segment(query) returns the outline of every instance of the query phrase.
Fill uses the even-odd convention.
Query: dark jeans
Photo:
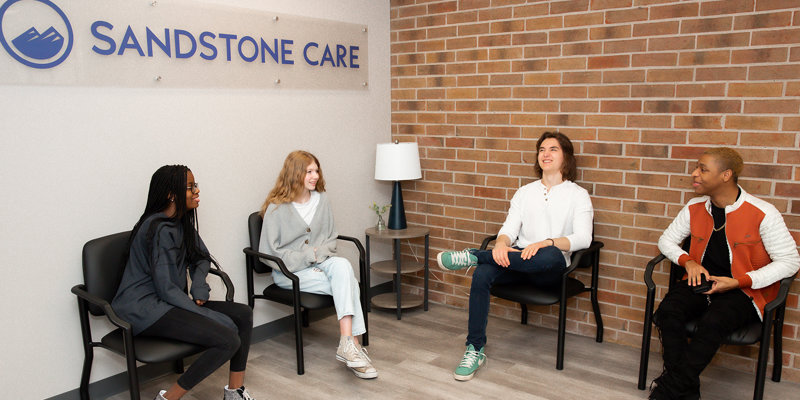
[[[658,383],[673,394],[678,395],[699,391],[699,377],[704,368],[709,364],[727,335],[751,323],[760,321],[752,301],[743,291],[736,289],[727,292],[710,295],[710,305],[707,295],[694,293],[685,280],[671,288],[661,303],[653,319],[659,329],[662,343],[665,374],[660,377]],[[685,328],[686,322],[698,318],[697,329],[690,342],[687,337]]]
[[[221,301],[208,301],[202,306],[224,314],[231,318],[238,328],[238,332],[211,319],[196,313],[176,307],[169,311],[152,325],[140,333],[139,335],[169,338],[203,346],[208,348],[193,362],[179,378],[177,382],[183,389],[189,390],[225,363],[230,359],[230,371],[235,372],[245,371],[250,344],[253,321],[251,308],[247,305],[238,303]]]
[[[493,284],[511,283],[515,282],[526,281],[539,286],[550,286],[559,282],[566,265],[563,253],[553,245],[539,249],[536,255],[527,260],[522,260],[520,252],[508,252],[510,264],[507,268],[500,266],[493,261],[491,250],[478,250],[472,252],[478,259],[478,265],[473,273],[469,301],[469,313],[468,334],[466,344],[471,344],[479,351],[486,343],[486,329],[488,318],[490,299],[490,290]]]

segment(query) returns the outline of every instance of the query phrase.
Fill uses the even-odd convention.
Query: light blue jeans
[[[338,320],[349,315],[353,316],[352,327],[352,335],[357,336],[366,332],[360,298],[359,282],[356,280],[352,266],[346,258],[340,257],[330,257],[321,263],[313,264],[308,268],[295,272],[299,279],[300,291],[332,296],[337,314]],[[273,271],[273,277],[274,283],[283,289],[292,289],[292,282],[284,275],[278,271]]]

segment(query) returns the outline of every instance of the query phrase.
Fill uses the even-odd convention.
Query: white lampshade
[[[422,178],[419,157],[418,146],[416,142],[404,142],[402,143],[391,143],[377,144],[376,154],[375,175],[375,180],[398,181]]]

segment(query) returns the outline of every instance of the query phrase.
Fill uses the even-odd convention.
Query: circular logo
[[[72,27],[65,13],[50,0],[7,0],[0,8],[0,42],[5,49],[14,59],[29,67],[43,69],[55,67],[63,62],[68,56],[72,48],[74,39]]]

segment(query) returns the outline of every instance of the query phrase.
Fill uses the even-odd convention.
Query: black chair
[[[127,261],[129,232],[122,232],[88,241],[83,248],[83,272],[85,284],[76,285],[71,290],[77,297],[85,358],[83,366],[79,392],[82,400],[89,400],[89,382],[95,347],[105,348],[126,358],[131,400],[140,400],[136,362],[153,363],[172,362],[174,371],[178,373],[183,373],[183,358],[205,351],[205,347],[172,340],[149,337],[134,337],[130,323],[118,316],[110,306],[119,286]],[[117,328],[102,337],[99,342],[93,341],[89,313],[95,316],[105,316]],[[220,277],[226,286],[226,301],[232,301],[234,293],[233,286],[226,273],[213,268],[209,272]]]
[[[593,241],[589,247],[572,253],[570,264],[563,273],[560,285],[551,287],[539,287],[526,283],[517,283],[497,285],[493,285],[490,292],[494,296],[519,303],[521,307],[521,324],[527,324],[528,314],[527,305],[546,305],[559,304],[558,336],[556,369],[563,370],[564,347],[566,324],[566,302],[568,298],[585,292],[589,292],[596,324],[596,342],[603,342],[603,322],[597,298],[599,267],[599,253],[604,244],[598,241]],[[577,268],[591,268],[591,283],[588,288],[579,280],[569,275]],[[483,240],[480,249],[486,250],[490,242],[495,241],[498,235],[492,235]]]
[[[293,307],[294,313],[297,365],[298,376],[304,374],[302,327],[309,327],[309,310],[314,310],[327,308],[335,306],[332,296],[299,291],[299,278],[288,270],[281,258],[259,252],[259,245],[263,219],[256,211],[248,217],[248,228],[251,247],[243,248],[246,255],[248,303],[252,309],[256,299],[263,299],[276,302]],[[361,301],[364,317],[365,327],[368,331],[367,301],[366,274],[365,250],[360,241],[353,237],[339,235],[337,239],[353,243],[359,252],[359,260]],[[292,281],[293,289],[283,289],[273,283],[264,289],[262,294],[255,294],[254,281],[256,273],[270,273],[273,268],[277,268],[288,278]],[[368,333],[363,333],[361,342],[362,346],[368,346]],[[268,265],[262,262],[260,258],[270,260],[274,265]]]
[[[759,400],[763,399],[767,363],[769,356],[769,342],[771,330],[774,326],[773,357],[774,361],[772,377],[772,381],[779,382],[782,370],[782,334],[786,301],[794,276],[781,280],[777,298],[765,305],[763,322],[756,322],[733,333],[724,340],[723,344],[742,345],[750,345],[760,342],[759,353],[756,370],[756,379],[753,398]],[[652,277],[654,267],[666,259],[663,254],[659,254],[647,264],[644,276],[644,280],[647,287],[647,295],[645,308],[644,325],[639,372],[638,389],[645,390],[646,384],[652,328],[654,321],[654,306],[656,291],[656,286]],[[683,278],[685,269],[671,262],[669,278],[669,289]],[[690,321],[686,327],[687,334],[690,338],[696,330],[696,321]],[[688,245],[684,249],[688,251]]]

